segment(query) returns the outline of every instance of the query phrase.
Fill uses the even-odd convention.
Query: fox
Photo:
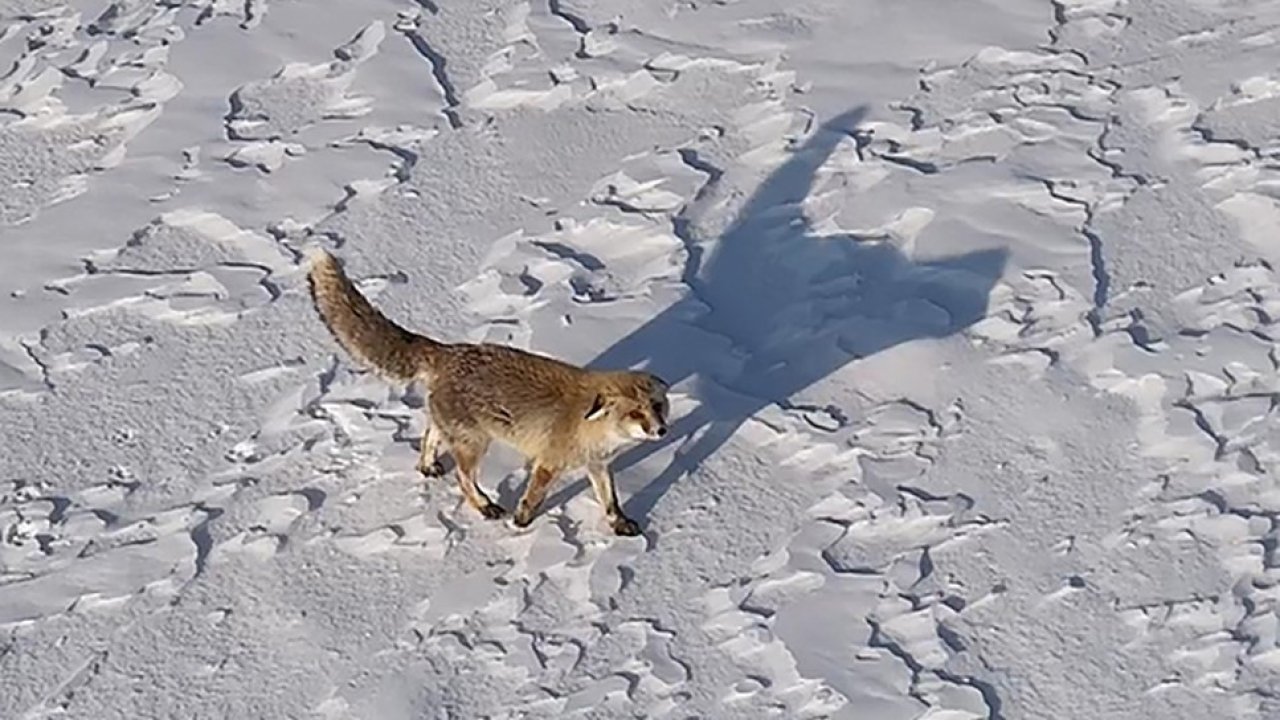
[[[428,415],[416,468],[425,478],[443,477],[445,452],[453,458],[456,481],[467,503],[488,520],[503,518],[507,512],[484,492],[478,483],[480,462],[494,440],[522,454],[529,480],[511,519],[519,529],[531,524],[554,481],[563,474],[584,468],[611,531],[620,536],[640,535],[640,526],[623,513],[609,464],[625,447],[661,439],[668,433],[669,385],[655,374],[638,370],[601,370],[584,368],[541,354],[495,343],[443,342],[403,328],[375,308],[351,281],[336,257],[322,247],[309,251],[307,277],[312,302],[325,326],[347,354],[385,379],[400,383],[419,383],[426,390]]]

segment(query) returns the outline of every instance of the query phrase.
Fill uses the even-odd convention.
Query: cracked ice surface
[[[325,0],[319,3],[0,0],[0,575],[0,717],[619,718],[1268,718],[1280,715],[1280,573],[1278,569],[1280,336],[1277,8],[1271,3],[985,1],[956,9],[922,1],[860,3]],[[447,480],[423,481],[414,471],[423,397],[365,374],[335,347],[308,303],[299,258],[314,242],[333,248],[377,305],[406,325],[441,338],[506,342],[581,363],[648,367],[673,383],[674,438],[624,455],[616,469],[624,506],[646,529],[642,538],[612,537],[582,478],[567,477],[529,530],[481,520]],[[499,451],[489,457],[482,482],[509,508],[524,483],[518,457]]]

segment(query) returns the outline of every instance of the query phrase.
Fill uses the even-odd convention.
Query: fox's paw
[[[618,516],[610,519],[610,524],[615,534],[619,536],[637,536],[641,534],[641,530],[638,524],[632,520],[623,516]]]
[[[430,464],[421,464],[417,466],[417,471],[427,478],[442,478],[446,473],[443,463],[438,460]]]
[[[524,528],[530,525],[534,517],[534,512],[530,511],[523,507],[519,507],[513,515],[513,523],[518,528]]]
[[[502,518],[507,512],[498,504],[491,502],[478,510],[485,518],[491,520],[496,520]]]

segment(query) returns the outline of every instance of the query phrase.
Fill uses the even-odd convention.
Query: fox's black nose
[[[660,438],[666,436],[668,429],[664,426],[659,426],[656,431],[656,435]]]

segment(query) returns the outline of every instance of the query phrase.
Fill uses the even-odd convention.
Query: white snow
[[[0,718],[824,718],[958,720],[1280,718],[1280,240],[1280,4],[1194,0],[796,0],[0,0]],[[671,441],[630,451],[615,466],[625,508],[646,530],[642,538],[613,537],[582,478],[567,477],[527,531],[480,519],[449,480],[424,480],[414,471],[423,397],[362,372],[334,344],[309,304],[299,258],[312,243],[332,248],[379,306],[402,323],[442,339],[503,341],[597,367],[646,367],[673,383]],[[524,483],[518,457],[501,450],[488,458],[483,482],[510,509]]]

